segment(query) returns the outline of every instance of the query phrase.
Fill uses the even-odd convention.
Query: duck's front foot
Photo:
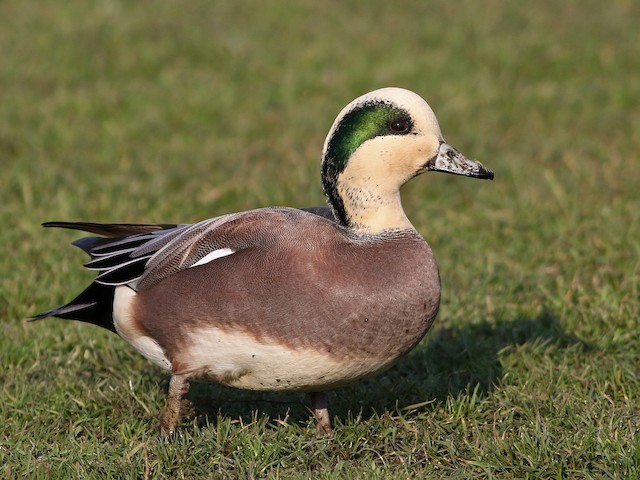
[[[312,411],[316,421],[316,436],[324,436],[332,433],[332,429],[330,419],[328,408],[328,392],[311,392]]]

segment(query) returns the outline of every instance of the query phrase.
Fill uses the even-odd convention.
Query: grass
[[[640,9],[634,1],[445,2],[344,2],[326,6],[317,2],[130,2],[1,2],[0,8],[0,209],[0,321],[0,473],[7,478],[615,478],[640,479],[640,335],[638,330],[640,263],[640,136],[640,45],[637,34]],[[447,141],[497,172],[493,184],[437,174],[415,179],[402,192],[407,213],[435,250],[442,272],[443,300],[437,324],[417,349],[388,373],[334,393],[332,408],[337,433],[329,438],[314,439],[304,396],[236,391],[213,385],[196,385],[189,395],[192,407],[173,443],[158,439],[156,415],[163,405],[168,378],[115,336],[87,325],[53,320],[27,324],[24,318],[70,299],[92,276],[78,267],[84,257],[66,244],[77,236],[66,231],[42,231],[38,224],[47,220],[190,222],[228,212],[275,204],[297,206],[322,204],[318,160],[324,136],[340,108],[361,93],[386,85],[404,86],[425,95],[436,112]]]

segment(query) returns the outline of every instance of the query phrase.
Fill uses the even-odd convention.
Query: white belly
[[[172,373],[211,379],[232,387],[255,390],[323,390],[344,385],[385,370],[395,363],[395,359],[365,358],[357,359],[348,357],[340,360],[312,348],[294,348],[267,338],[260,340],[243,332],[226,330],[211,326],[197,329],[182,339],[174,358],[167,358],[165,351],[154,339],[136,330],[131,319],[131,305],[137,293],[126,286],[118,286],[115,291],[113,310],[114,325],[118,334],[149,360]],[[174,364],[180,366],[179,372],[172,368]]]
[[[206,327],[192,333],[179,363],[185,366],[185,372],[200,376],[209,377],[221,383],[238,388],[257,390],[311,390],[332,388],[349,383],[389,368],[394,362],[389,360],[345,358],[343,362],[317,350],[300,348],[296,349],[282,344],[266,343],[269,339],[261,341],[242,332],[231,332],[213,327]]]

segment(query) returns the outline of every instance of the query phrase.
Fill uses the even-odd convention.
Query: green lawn
[[[0,16],[0,340],[0,474],[8,478],[617,478],[640,479],[640,34],[640,4],[632,0],[373,2],[254,2],[74,1],[64,2],[0,2]],[[93,326],[53,319],[29,324],[24,318],[71,299],[93,276],[82,268],[83,254],[67,244],[79,235],[38,227],[46,220],[89,220],[101,222],[190,222],[233,211],[271,205],[309,206],[323,203],[318,164],[322,142],[336,114],[349,101],[368,90],[391,85],[407,87],[426,97],[437,114],[446,140],[496,172],[494,183],[433,174],[413,180],[402,192],[407,214],[435,251],[442,273],[443,299],[437,323],[417,349],[388,373],[333,393],[334,436],[316,439],[304,396],[236,391],[214,385],[195,385],[188,397],[193,405],[173,443],[157,436],[157,415],[163,404],[169,378],[117,337]]]

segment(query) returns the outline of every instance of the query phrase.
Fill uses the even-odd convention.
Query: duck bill
[[[425,165],[425,171],[436,171],[465,176],[483,179],[488,179],[493,180],[494,174],[491,170],[485,167],[479,162],[470,160],[466,158],[457,150],[445,142],[441,140],[437,154]]]

